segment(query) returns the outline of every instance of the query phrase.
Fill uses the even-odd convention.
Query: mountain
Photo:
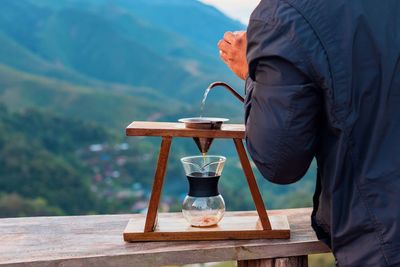
[[[242,24],[227,17],[216,9],[194,0],[3,0],[0,10],[0,216],[49,215],[141,211],[148,198],[159,145],[157,138],[124,138],[124,127],[133,120],[175,121],[179,118],[199,115],[202,96],[209,83],[218,80],[226,81],[239,90],[243,85],[220,60],[216,44],[226,31],[245,29]],[[223,154],[229,158],[221,185],[228,209],[250,209],[254,208],[231,141],[216,140],[209,153]],[[173,210],[177,210],[187,187],[179,161],[180,157],[198,153],[193,140],[174,140],[169,162],[163,203]],[[311,178],[290,187],[273,186],[259,177],[260,185],[269,207],[294,206],[311,201],[308,195],[313,186]],[[224,90],[215,89],[208,97],[204,116],[228,117],[234,122],[243,122],[242,104]],[[285,197],[290,194],[292,202]]]
[[[76,118],[101,125],[108,128],[113,128],[117,131],[122,131],[123,128],[134,119],[139,120],[144,120],[156,113],[162,112],[160,115],[167,118],[181,111],[184,107],[180,103],[157,94],[154,90],[147,88],[131,88],[93,87],[73,84],[68,82],[23,72],[0,64],[0,91],[1,99],[6,106],[12,111],[24,110],[28,108],[37,108],[41,110],[50,112],[70,118]],[[165,101],[171,103],[171,107],[162,111],[156,102]],[[130,91],[130,94],[125,93],[126,89]]]
[[[234,83],[238,82],[219,59],[216,44],[226,30],[243,29],[243,25],[226,17],[215,9],[193,0],[169,1],[97,1],[89,0],[75,1],[59,0],[56,5],[54,1],[3,0],[0,12],[0,42],[5,45],[0,46],[0,63],[7,65],[20,70],[83,85],[97,85],[101,83],[151,87],[161,94],[173,95],[183,100],[188,100],[201,95],[204,88],[213,80],[226,80]]]

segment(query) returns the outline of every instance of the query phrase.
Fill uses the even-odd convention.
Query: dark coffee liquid
[[[219,195],[218,188],[218,183],[220,175],[216,175],[216,173],[214,172],[203,172],[205,173],[198,172],[194,172],[187,175],[187,176],[189,183],[189,191],[188,195],[194,197],[210,197]]]

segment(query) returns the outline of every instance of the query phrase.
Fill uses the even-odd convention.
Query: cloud
[[[247,25],[251,13],[260,1],[261,0],[200,0],[201,2],[215,6],[217,8],[227,15],[235,19],[239,20],[243,23]]]

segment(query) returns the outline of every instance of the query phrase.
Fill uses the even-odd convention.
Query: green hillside
[[[151,1],[141,3],[129,1],[57,1],[57,8],[50,1],[23,1],[3,0],[4,7],[0,11],[0,32],[4,33],[2,38],[6,45],[0,49],[2,56],[0,61],[15,68],[41,75],[81,84],[90,85],[97,81],[155,88],[161,94],[169,93],[177,96],[182,100],[188,100],[194,96],[199,97],[206,86],[214,80],[226,80],[238,85],[237,81],[219,59],[216,47],[217,41],[226,30],[244,28],[239,23],[229,20],[220,13],[195,1],[181,1],[173,2]],[[204,16],[208,16],[207,23],[194,23]]]
[[[106,209],[106,204],[91,191],[88,176],[89,170],[74,158],[75,149],[93,142],[103,142],[114,138],[103,129],[90,124],[54,116],[33,110],[29,110],[23,113],[10,113],[4,106],[0,106],[0,211],[0,216],[17,216],[21,213],[26,215],[37,214],[61,215],[65,213],[82,214]],[[9,209],[7,202],[15,204],[18,209],[14,210]],[[30,207],[31,211],[24,209]]]
[[[59,79],[66,80],[80,84],[96,84],[95,81],[88,78],[81,74],[72,70],[67,69],[55,63],[51,63],[41,58],[12,39],[0,31],[0,63],[20,70],[35,74],[45,75],[45,76]]]
[[[115,92],[106,88],[95,88],[75,85],[70,83],[34,75],[12,69],[0,64],[0,98],[9,109],[15,111],[19,111],[29,108],[36,108],[68,117],[80,119],[107,127],[121,130],[135,118],[137,120],[143,120],[155,113],[160,113],[160,117],[167,117],[177,113],[181,105],[172,100],[151,94],[151,90],[146,92],[148,97],[153,99],[153,101],[140,96],[141,89],[138,89],[138,96]],[[156,102],[162,100],[171,104],[168,109],[160,107]]]
[[[175,121],[179,118],[199,115],[201,98],[207,85],[216,80],[227,81],[241,93],[243,85],[220,60],[216,44],[225,31],[244,29],[243,25],[227,17],[214,8],[192,0],[3,0],[0,14],[0,216],[52,215],[92,213],[142,212],[147,202],[158,151],[159,140],[155,138],[124,138],[124,127],[133,120]],[[227,202],[228,209],[250,209],[254,208],[231,141],[214,141],[210,153],[227,155],[227,168],[221,180],[221,190]],[[168,167],[163,203],[171,210],[178,210],[187,189],[187,184],[179,161],[180,157],[199,153],[193,140],[175,140]],[[310,205],[315,167],[311,169],[305,180],[291,186],[274,186],[257,176],[268,207],[291,207]],[[243,105],[223,89],[216,89],[209,95],[204,115],[230,118],[232,122],[243,122]]]

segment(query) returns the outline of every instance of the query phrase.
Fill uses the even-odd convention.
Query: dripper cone
[[[228,119],[222,118],[196,117],[198,118],[187,118],[181,119],[178,121],[185,123],[185,127],[188,128],[196,129],[211,130],[216,130],[221,129],[223,122],[228,121]],[[213,138],[195,137],[193,138],[197,146],[201,153],[207,153],[213,141]]]
[[[213,138],[200,138],[197,137],[193,138],[198,148],[201,153],[207,153],[213,141]]]

